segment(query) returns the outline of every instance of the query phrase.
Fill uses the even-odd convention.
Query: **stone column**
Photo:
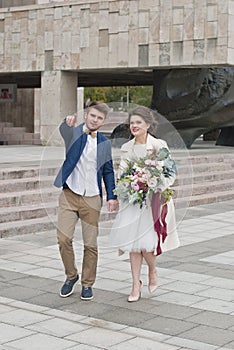
[[[84,87],[78,87],[77,92],[77,120],[78,124],[82,123],[84,120]]]
[[[41,90],[39,88],[35,88],[34,91],[34,133],[39,134],[40,132],[40,115],[41,111],[40,108],[41,94]]]
[[[62,145],[62,140],[58,130],[58,128],[61,122],[66,115],[71,114],[77,112],[77,72],[52,71],[46,71],[42,72],[41,79],[41,116],[40,131],[42,144],[55,145]]]

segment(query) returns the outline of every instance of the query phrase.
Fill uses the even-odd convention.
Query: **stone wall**
[[[0,0],[0,8],[7,8],[12,7],[23,6],[27,5],[36,4],[37,2],[37,0]]]
[[[0,72],[71,70],[98,68],[161,67],[173,67],[234,64],[234,34],[232,26],[234,18],[234,0],[212,0],[208,2],[197,0],[120,0],[98,1],[94,0],[84,1],[79,0],[65,3],[34,5],[0,10]]]

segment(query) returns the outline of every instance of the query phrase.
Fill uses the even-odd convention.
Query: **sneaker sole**
[[[75,287],[75,285],[78,281],[73,285],[73,287],[70,293],[69,293],[65,295],[61,294],[61,291],[59,295],[61,295],[59,296],[65,298],[71,295],[72,294],[73,294]]]
[[[93,299],[93,296],[88,298],[86,296],[86,298],[81,296],[80,299],[88,301]]]

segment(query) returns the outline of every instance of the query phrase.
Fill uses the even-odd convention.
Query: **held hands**
[[[119,202],[117,200],[111,199],[107,201],[107,208],[109,212],[118,211],[119,207]]]
[[[75,113],[72,115],[70,115],[66,116],[65,121],[66,119],[66,124],[70,127],[74,126],[75,128],[77,125],[77,114]]]

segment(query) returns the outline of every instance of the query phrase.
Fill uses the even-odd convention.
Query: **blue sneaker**
[[[66,297],[70,296],[73,292],[74,290],[75,284],[79,279],[79,275],[77,275],[74,279],[70,280],[67,279],[61,289],[60,294],[61,297]]]
[[[82,286],[81,299],[84,300],[89,300],[93,299],[93,296],[92,287],[88,287]]]

